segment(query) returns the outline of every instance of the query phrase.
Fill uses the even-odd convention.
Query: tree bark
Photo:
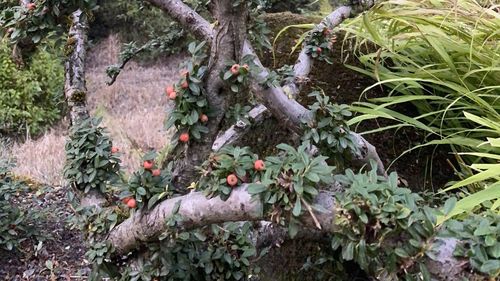
[[[185,229],[192,229],[218,223],[244,221],[261,221],[265,219],[263,212],[263,205],[260,200],[254,200],[247,190],[247,184],[233,190],[227,201],[223,201],[218,197],[208,199],[200,192],[195,192],[182,196],[165,200],[148,213],[143,210],[138,211],[111,231],[107,239],[113,246],[117,255],[123,255],[135,249],[143,243],[156,240],[164,231],[168,231],[167,220],[174,215],[180,215],[183,219],[180,228]],[[464,274],[463,261],[453,258],[453,251],[459,241],[452,238],[441,239],[435,240],[440,243],[438,250],[439,261],[425,257],[425,261],[429,266],[430,273],[439,280],[456,280]],[[316,228],[315,222],[308,212],[304,212],[301,218],[304,229],[301,233],[306,236],[307,228],[313,237],[321,237],[321,233],[327,234],[335,232],[335,200],[331,192],[321,191],[314,202],[327,212],[322,213],[315,212],[316,219],[321,224],[322,232]],[[286,237],[281,229],[274,229],[270,237],[265,237],[256,243],[266,247],[270,243],[281,243]]]
[[[86,119],[90,117],[86,106],[86,96],[87,92],[85,78],[85,61],[86,53],[85,46],[87,37],[88,21],[86,16],[81,10],[77,10],[71,15],[72,24],[68,36],[68,41],[66,47],[70,51],[65,63],[65,86],[64,88],[65,96],[69,109],[70,119],[72,126],[77,125]]]
[[[213,2],[214,17],[218,23],[215,30],[211,46],[211,52],[207,76],[205,80],[206,91],[209,108],[212,112],[212,116],[207,126],[209,131],[207,134],[203,135],[201,141],[190,142],[187,147],[180,147],[177,149],[185,149],[184,154],[184,158],[176,161],[176,168],[173,173],[174,177],[174,185],[181,189],[188,186],[194,180],[199,177],[197,167],[205,160],[211,152],[212,145],[221,127],[222,121],[229,105],[230,95],[234,95],[226,86],[219,75],[226,69],[228,60],[238,61],[241,55],[246,36],[246,14],[248,12],[244,3],[234,7],[232,0],[218,0]]]

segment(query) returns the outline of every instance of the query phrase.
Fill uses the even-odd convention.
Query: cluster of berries
[[[226,177],[226,181],[229,186],[234,187],[238,185],[238,178],[233,172]],[[265,168],[265,164],[263,160],[256,160],[254,163],[254,169],[257,171],[263,171]]]

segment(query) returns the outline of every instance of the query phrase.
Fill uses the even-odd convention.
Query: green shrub
[[[18,68],[11,57],[11,51],[4,42],[0,42],[0,133],[12,134],[16,134],[28,132],[31,134],[39,134],[48,126],[59,119],[61,117],[62,109],[63,68],[60,60],[55,56],[44,50],[40,50],[34,54],[25,68]]]
[[[14,179],[13,178],[10,169],[14,164],[9,160],[0,159],[0,249],[4,249],[9,251],[17,249],[21,243],[27,239],[33,238],[37,238],[39,234],[36,230],[36,223],[43,215],[43,213],[39,211],[35,212],[17,207],[20,197],[24,197],[25,194],[29,189],[27,185]]]

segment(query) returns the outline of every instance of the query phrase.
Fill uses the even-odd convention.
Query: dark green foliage
[[[146,169],[142,167],[139,171],[134,172],[129,179],[126,189],[122,191],[119,197],[122,199],[133,197],[137,202],[138,209],[145,205],[149,209],[150,209],[163,199],[172,197],[171,196],[175,193],[171,184],[171,178],[172,162],[170,162],[166,170],[161,170],[157,167],[154,160],[157,154],[152,152],[147,154],[143,158],[144,161],[151,161],[154,165],[152,169]],[[152,172],[155,168],[161,171],[159,176],[154,176]]]
[[[309,107],[313,116],[313,120],[305,123],[306,129],[302,139],[308,145],[315,145],[323,155],[328,156],[331,160],[335,161],[335,165],[342,167],[345,160],[349,158],[352,153],[356,151],[357,147],[355,140],[347,124],[347,118],[353,114],[349,111],[349,106],[345,105],[338,105],[330,102],[330,98],[321,92],[315,91],[308,96],[316,98],[316,102]]]
[[[234,174],[238,179],[238,185],[251,182],[259,178],[257,172],[253,170],[254,162],[259,158],[251,152],[249,147],[224,147],[219,153],[210,156],[210,158],[202,165],[201,170],[202,177],[201,178],[198,187],[205,192],[207,196],[212,197],[217,196],[226,201],[234,187],[229,186],[226,179],[230,174]]]
[[[160,277],[165,280],[246,280],[251,273],[258,272],[258,268],[252,268],[251,264],[257,253],[249,237],[252,230],[250,222],[240,223],[228,223],[221,225],[213,225],[191,231],[180,231],[176,228],[167,230],[158,242],[148,244],[150,255],[139,258],[138,268],[129,270],[122,275],[122,280],[151,280],[155,277]],[[177,223],[181,222],[182,218],[174,215],[168,224],[172,227],[177,227]]]
[[[0,44],[0,133],[11,134],[38,134],[61,117],[63,100],[62,90],[63,84],[63,69],[61,61],[55,56],[44,50],[37,51],[31,58],[28,65],[23,68],[18,68],[12,59],[10,50],[3,41]]]
[[[420,274],[423,265],[417,266],[423,259],[425,252],[432,249],[428,248],[435,234],[435,224],[436,218],[432,209],[426,206],[424,200],[417,194],[408,189],[397,187],[397,175],[393,172],[387,180],[377,175],[375,169],[367,173],[354,174],[350,169],[343,175],[334,176],[336,180],[350,187],[343,193],[337,195],[338,205],[336,211],[335,223],[337,227],[332,238],[332,248],[336,249],[342,245],[342,258],[347,261],[354,260],[368,273],[382,280],[399,280],[399,278],[414,278],[412,280],[422,280]],[[423,280],[430,280],[424,277]]]
[[[9,0],[0,2],[0,38],[11,28],[12,30],[9,34],[10,43],[19,43],[19,47],[25,47],[29,48],[36,44],[42,42],[44,38],[53,36],[59,37],[66,33],[68,17],[72,13],[79,8],[88,14],[96,7],[96,0],[59,0],[29,1],[35,4],[34,10],[29,10],[27,6],[21,5],[23,1],[16,1]]]
[[[263,201],[265,207],[264,211],[266,216],[272,221],[281,225],[288,226],[289,234],[293,237],[298,232],[299,224],[298,217],[307,211],[312,215],[313,200],[318,193],[318,186],[332,183],[331,175],[334,168],[325,164],[327,157],[321,156],[315,157],[311,157],[306,150],[307,146],[303,145],[297,148],[285,144],[281,144],[276,147],[281,151],[277,156],[271,156],[266,158],[265,163],[266,168],[264,174],[260,179],[260,183],[256,181],[248,186],[248,193],[255,195]]]
[[[39,233],[36,229],[37,221],[43,218],[43,212],[28,210],[23,210],[17,207],[19,201],[21,197],[25,197],[26,193],[29,189],[27,185],[14,179],[9,170],[13,167],[12,162],[0,159],[0,249],[10,250],[17,249],[24,240],[32,238],[36,238]]]
[[[203,64],[206,57],[204,50],[205,42],[198,44],[194,42],[189,45],[189,51],[193,58],[182,67],[186,71],[182,76],[178,83],[176,83],[174,89],[176,93],[175,103],[175,107],[169,116],[165,124],[165,128],[170,128],[174,125],[178,132],[172,137],[175,142],[181,133],[187,132],[196,139],[200,139],[202,133],[207,133],[208,129],[200,119],[200,115],[209,113],[208,103],[202,81],[204,77],[207,67]],[[183,83],[187,83],[187,88],[182,87]]]
[[[116,153],[111,153],[112,143],[105,129],[99,126],[101,119],[87,119],[80,124],[72,127],[70,131],[70,137],[66,144],[66,164],[64,170],[64,176],[76,187],[87,192],[91,189],[97,189],[105,193],[107,190],[107,183],[119,179],[120,161]]]
[[[455,256],[468,258],[471,266],[478,271],[497,278],[500,276],[500,215],[493,211],[487,211],[479,215],[472,215],[463,220],[451,220],[446,222],[445,228],[440,234],[440,236],[447,237],[452,237],[461,240],[454,252]]]

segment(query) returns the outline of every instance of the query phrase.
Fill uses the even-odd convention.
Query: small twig
[[[321,230],[322,229],[321,225],[315,215],[310,205],[301,197],[301,201],[306,207],[306,208],[310,214],[313,219],[314,222],[317,228]]]

